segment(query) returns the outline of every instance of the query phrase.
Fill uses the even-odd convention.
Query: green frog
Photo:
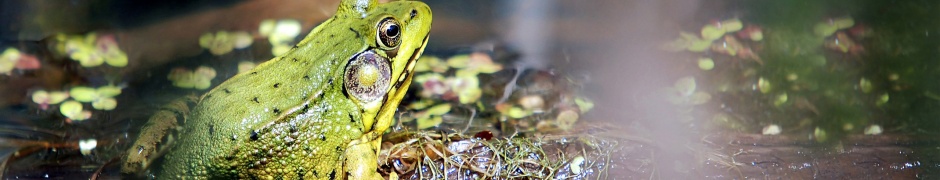
[[[391,126],[394,113],[411,83],[415,63],[424,50],[432,20],[431,10],[426,4],[414,1],[398,1],[380,4],[375,0],[342,0],[335,15],[315,28],[301,41],[285,54],[261,64],[252,70],[238,74],[203,95],[180,126],[177,139],[170,137],[166,141],[173,141],[173,147],[167,151],[162,164],[155,171],[158,179],[384,179],[377,171],[377,157],[383,133]]]

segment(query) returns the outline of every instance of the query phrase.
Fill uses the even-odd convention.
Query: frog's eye
[[[400,37],[401,33],[401,28],[399,25],[398,21],[393,18],[385,18],[378,23],[377,31],[377,35],[376,37],[377,41],[381,46],[382,50],[391,50],[397,48],[401,41]]]
[[[345,76],[344,85],[347,93],[362,102],[371,102],[382,99],[388,91],[391,77],[391,73],[388,59],[378,55],[372,49],[359,54],[353,58],[345,68]]]

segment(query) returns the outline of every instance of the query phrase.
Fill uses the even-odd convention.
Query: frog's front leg
[[[147,169],[152,163],[156,159],[162,156],[173,144],[174,136],[178,131],[181,124],[185,122],[185,117],[190,113],[190,108],[196,101],[196,96],[187,96],[175,100],[162,106],[151,115],[147,123],[143,126],[142,130],[133,145],[128,150],[122,166],[121,173],[139,175]]]
[[[352,141],[344,152],[346,157],[345,161],[343,166],[347,174],[346,179],[380,180],[385,180],[377,171],[378,167],[377,154],[379,150],[381,142],[381,137],[368,141],[368,138],[362,138]]]

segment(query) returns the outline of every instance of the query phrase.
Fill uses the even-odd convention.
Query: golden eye
[[[344,86],[348,94],[363,102],[370,102],[382,99],[387,92],[390,83],[391,73],[388,59],[377,55],[373,50],[369,50],[354,56],[347,65],[345,69],[345,75]]]
[[[401,28],[397,20],[389,17],[382,20],[378,23],[377,30],[377,34],[376,39],[378,43],[383,50],[391,50],[397,48],[401,41]]]

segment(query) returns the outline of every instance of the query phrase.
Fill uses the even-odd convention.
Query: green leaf
[[[682,96],[688,96],[693,94],[693,93],[696,89],[696,82],[694,77],[690,76],[686,76],[686,77],[681,78],[675,82],[674,87]]]
[[[442,115],[448,113],[451,109],[451,104],[444,103],[444,104],[435,105],[427,110],[428,115],[433,116],[437,116]]]
[[[90,117],[91,113],[87,111],[83,111],[82,104],[76,101],[70,101],[72,100],[64,102],[63,102],[61,106],[60,107],[60,113],[65,116],[73,120],[84,120]]]
[[[100,98],[92,103],[92,105],[95,109],[102,110],[112,110],[116,107],[117,103],[117,101],[113,98]]]
[[[114,97],[122,93],[122,88],[117,86],[112,85],[108,85],[106,86],[102,86],[97,89],[97,94],[104,97]]]
[[[712,42],[711,40],[697,40],[695,41],[691,41],[691,43],[689,47],[687,49],[692,52],[703,52],[709,48],[711,46]]]
[[[704,26],[701,31],[701,35],[703,40],[713,41],[714,40],[721,38],[725,33],[725,31],[716,27],[713,25],[709,24],[709,25]]]
[[[698,61],[698,66],[703,70],[710,70],[714,68],[714,61],[710,58],[700,58]]]
[[[441,124],[442,122],[442,117],[440,116],[432,116],[434,117],[417,119],[417,128],[420,129],[425,129],[435,127]]]
[[[772,86],[770,82],[762,77],[760,77],[758,81],[758,88],[760,92],[765,94],[770,92],[772,88]]]
[[[463,68],[468,67],[470,60],[470,59],[469,55],[458,55],[448,58],[447,63],[448,66],[455,68]]]
[[[871,92],[873,88],[871,82],[865,78],[861,78],[859,82],[859,87],[862,92],[867,93]]]
[[[832,21],[832,24],[838,29],[843,29],[848,28],[854,26],[854,19],[850,17],[843,17],[845,18],[841,18],[835,19]]]
[[[576,98],[575,99],[575,103],[578,107],[581,113],[585,113],[589,111],[594,107],[594,103],[590,100],[582,97],[578,97]]]
[[[89,87],[81,86],[76,86],[78,87],[73,87],[70,91],[70,93],[71,97],[77,101],[82,102],[91,102],[99,98],[100,96],[95,89]]]
[[[739,19],[735,18],[726,20],[720,22],[721,24],[722,30],[727,33],[735,32],[740,30],[743,28],[743,24]]]
[[[814,27],[814,33],[819,36],[822,37],[827,37],[831,35],[837,31],[838,27],[834,25],[824,22],[820,23],[817,23]]]

